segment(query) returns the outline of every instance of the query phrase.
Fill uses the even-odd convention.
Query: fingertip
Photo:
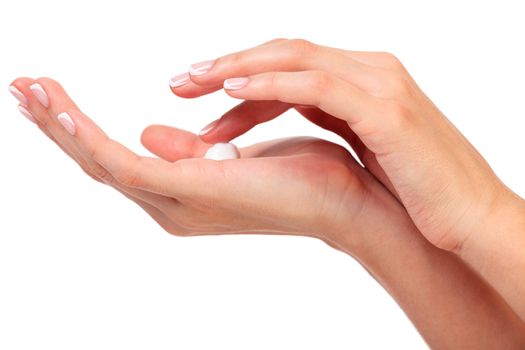
[[[19,77],[15,79],[8,85],[10,86],[14,86],[18,88],[22,87],[23,86],[27,86],[33,83],[34,81],[34,79],[29,77]]]
[[[212,93],[220,89],[222,87],[205,87],[197,85],[193,82],[189,82],[183,86],[177,87],[170,87],[171,92],[179,97],[184,98],[191,99],[195,98]]]
[[[199,134],[198,136],[201,141],[209,145],[209,144],[222,143],[226,143],[230,141],[238,135],[233,134],[233,135],[226,130],[220,126],[217,126],[217,127],[203,134]]]
[[[248,98],[246,98],[243,95],[242,91],[238,90],[230,89],[224,86],[223,85],[222,89],[227,95],[233,98],[237,99],[248,100]]]
[[[140,138],[141,144],[148,148],[147,144],[148,145],[151,144],[151,140],[155,138],[155,135],[157,135],[159,130],[160,125],[148,125],[142,132]]]

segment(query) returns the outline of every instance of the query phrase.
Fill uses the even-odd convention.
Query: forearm
[[[457,254],[480,275],[497,290],[523,321],[525,322],[525,201],[515,195],[511,194],[503,199],[500,203],[495,205],[489,217],[483,219],[484,225],[478,232],[473,232],[463,244]]]
[[[498,294],[459,259],[453,254],[436,248],[426,241],[414,227],[398,232],[382,232],[375,235],[370,244],[357,253],[352,247],[350,251],[393,297],[408,316],[430,346],[436,349],[513,349],[525,347],[525,326]]]

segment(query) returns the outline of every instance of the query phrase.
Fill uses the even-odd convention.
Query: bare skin
[[[505,186],[478,152],[448,120],[421,90],[397,58],[388,53],[347,51],[318,45],[303,40],[276,39],[260,46],[218,58],[205,73],[190,75],[190,82],[171,90],[180,97],[196,97],[224,87],[228,95],[247,101],[228,113],[201,137],[205,142],[227,140],[242,134],[255,125],[276,117],[288,107],[294,107],[314,123],[342,135],[356,151],[367,168],[402,204],[416,226],[429,242],[439,248],[455,253],[488,281],[504,298],[525,322],[525,201]]]
[[[400,156],[388,156],[387,150],[396,138],[392,134],[387,146],[372,132],[373,126],[355,128],[346,119],[346,100],[334,101],[342,105],[332,108],[327,94],[322,104],[305,97],[315,95],[306,88],[328,88],[333,85],[298,80],[293,92],[281,89],[279,94],[263,81],[293,85],[296,77],[264,78],[264,74],[275,74],[276,66],[254,56],[259,65],[244,64],[242,60],[252,54],[248,51],[242,58],[234,58],[237,68],[232,69],[227,56],[216,61],[212,70],[173,90],[179,96],[194,97],[220,89],[226,78],[249,75],[250,85],[228,93],[235,97],[251,100],[225,115],[217,127],[200,138],[189,132],[165,126],[150,126],[143,132],[142,143],[159,158],[139,156],[112,140],[78,109],[59,84],[49,78],[19,78],[12,83],[27,100],[25,104],[40,129],[93,178],[111,186],[139,205],[168,232],[183,236],[231,233],[261,233],[305,235],[321,239],[331,246],[355,257],[389,292],[404,310],[431,347],[442,349],[454,348],[471,349],[517,349],[525,345],[525,327],[515,306],[492,280],[480,278],[473,262],[486,246],[467,245],[465,229],[474,225],[464,218],[448,226],[444,237],[435,226],[415,215],[421,212],[406,205],[403,199],[408,195],[415,207],[422,206],[427,216],[435,210],[443,225],[458,218],[449,211],[443,211],[436,201],[426,204],[421,191],[428,188],[428,196],[435,195],[432,184],[421,185],[424,162],[418,162],[407,180],[393,160],[401,161]],[[276,117],[293,106],[311,121],[342,136],[356,149],[366,167],[361,167],[344,147],[322,140],[308,137],[273,140],[241,149],[241,159],[221,161],[200,159],[212,142],[232,139],[258,123]],[[480,178],[493,180],[493,174],[455,129],[447,129],[442,133],[456,143],[457,149],[448,147],[466,160],[472,153],[476,169],[484,173]],[[320,52],[301,41],[276,40],[258,47],[272,50],[262,58],[269,59],[284,48],[294,53],[304,49]],[[45,107],[28,87],[36,82],[43,88],[49,102]],[[66,111],[74,128],[64,128],[56,117]],[[472,251],[471,268],[463,261],[462,251]],[[397,125],[388,121],[376,130],[378,134]],[[413,153],[408,151],[403,162],[414,164]],[[244,108],[252,112],[247,120],[240,120]],[[254,72],[254,66],[266,67],[267,72]],[[447,156],[445,151],[439,150],[434,159]],[[341,62],[347,59],[343,51],[337,50]],[[449,172],[462,171],[453,167],[462,162],[452,163]],[[408,183],[413,180],[416,188],[410,193]],[[421,137],[422,147],[433,141]],[[450,127],[446,122],[437,122],[438,127]],[[471,187],[466,187],[465,195],[471,196]],[[476,209],[471,215],[479,214],[483,209]],[[358,53],[359,58],[373,55]],[[415,129],[405,135],[416,135]],[[375,154],[385,155],[384,161]],[[510,191],[501,187],[505,195]],[[377,61],[383,64],[383,55]],[[336,66],[332,61],[326,67]]]

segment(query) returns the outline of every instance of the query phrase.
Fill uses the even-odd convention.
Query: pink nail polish
[[[31,90],[37,99],[43,106],[47,108],[49,105],[49,100],[47,95],[45,91],[41,85],[37,83],[33,83],[30,87]]]
[[[29,120],[34,123],[37,123],[36,120],[32,114],[27,108],[22,105],[19,105],[18,108],[22,115],[23,115]]]
[[[189,72],[191,75],[196,76],[202,75],[208,72],[212,67],[215,61],[213,60],[209,60],[190,65]]]
[[[69,134],[74,135],[76,131],[76,127],[72,119],[69,114],[68,114],[64,112],[60,113],[57,117],[58,120],[63,126]]]
[[[217,125],[220,120],[221,119],[218,119],[214,121],[205,126],[199,133],[200,136],[207,134],[210,131]]]
[[[242,77],[244,78],[231,78],[224,81],[224,89],[231,90],[238,90],[244,87],[248,84],[248,78]]]
[[[15,86],[11,85],[10,87],[9,85],[9,90],[14,97],[22,104],[27,106],[28,102],[27,99],[20,90],[18,90]]]
[[[175,88],[180,87],[186,84],[190,81],[190,78],[189,73],[184,73],[171,78],[169,83],[170,87]]]

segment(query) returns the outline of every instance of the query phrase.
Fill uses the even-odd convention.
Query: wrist
[[[393,216],[386,218],[380,217],[372,223],[363,224],[352,222],[337,230],[324,237],[323,241],[332,247],[352,256],[363,265],[371,272],[377,267],[387,264],[389,259],[395,259],[403,251],[409,251],[413,249],[418,249],[422,246],[427,246],[428,242],[424,238],[404,211],[401,216],[394,213],[389,213]]]
[[[478,224],[474,230],[465,236],[465,238],[454,253],[463,259],[467,260],[477,255],[476,251],[482,250],[486,251],[493,247],[497,250],[497,247],[507,242],[516,242],[517,245],[521,240],[525,240],[525,201],[507,188],[491,206],[485,217],[479,219]]]

